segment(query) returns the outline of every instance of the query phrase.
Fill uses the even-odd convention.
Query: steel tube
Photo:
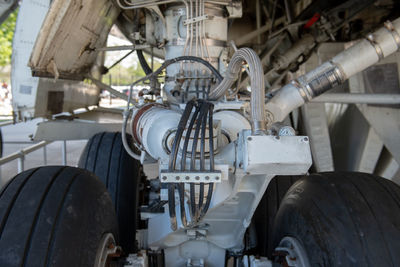
[[[125,46],[115,46],[107,47],[97,48],[96,51],[114,51],[131,50],[142,50],[148,48],[150,48],[150,45],[127,45]]]
[[[348,49],[340,53],[335,57],[281,88],[273,98],[267,103],[266,107],[270,114],[270,119],[268,123],[270,124],[284,120],[290,112],[307,102],[340,84],[356,73],[360,72],[400,49],[400,17],[392,22],[386,22],[385,26],[371,34]]]
[[[47,145],[53,142],[45,141],[41,141],[41,142],[13,153],[7,156],[0,158],[0,165],[2,165],[9,162],[22,157]]]
[[[64,140],[63,139],[62,148],[62,165],[66,166],[67,164],[67,146],[66,142],[68,141]]]
[[[333,93],[331,94],[323,94],[313,99],[311,102],[322,103],[334,103],[355,104],[380,104],[391,105],[400,104],[400,94],[376,94],[342,93]]]

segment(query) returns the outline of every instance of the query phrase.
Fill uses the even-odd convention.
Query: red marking
[[[308,29],[309,28],[316,22],[320,19],[321,15],[319,13],[315,13],[311,19],[304,25],[304,29]]]

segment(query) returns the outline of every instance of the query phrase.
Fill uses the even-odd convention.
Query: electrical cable
[[[195,132],[193,137],[191,154],[190,169],[191,171],[195,171],[196,156],[197,152],[197,147],[200,131],[204,117],[206,116],[208,111],[209,103],[205,101],[201,101],[200,109],[200,113],[198,118],[197,121]],[[199,209],[197,204],[196,206],[196,210],[194,216],[196,218],[198,218],[199,214]],[[195,189],[193,182],[191,188],[192,189],[190,190]],[[191,194],[193,194],[192,191]]]
[[[185,171],[186,169],[186,158],[188,145],[193,127],[200,110],[199,107],[198,102],[195,107],[196,107],[191,119],[188,127],[186,133],[184,144],[182,149],[181,166],[181,171]],[[194,185],[192,182],[190,185],[190,207],[191,217],[194,218],[196,208],[195,203],[195,192]]]
[[[170,65],[180,61],[193,61],[198,62],[204,65],[212,71],[218,81],[220,82],[224,79],[217,70],[207,61],[201,58],[190,56],[183,56],[167,60],[155,71],[138,80],[131,84],[126,108],[123,114],[122,135],[122,140],[124,148],[130,156],[137,160],[141,160],[141,156],[132,151],[128,143],[126,136],[126,130],[128,119],[130,115],[130,106],[132,97],[133,87],[139,83],[152,78],[158,75],[166,68]],[[189,101],[186,106],[185,110],[179,123],[172,149],[169,164],[169,171],[173,171],[175,169],[180,140],[181,140],[183,132],[191,113],[191,111],[194,105],[194,101]],[[168,186],[169,212],[171,224],[171,228],[176,231],[177,225],[175,206],[175,189],[177,185],[171,182]],[[200,115],[196,129],[194,142],[194,146],[192,148],[191,169],[193,171],[195,162],[197,143],[200,127],[199,123],[201,122],[209,106],[206,102],[202,102],[202,106],[200,109]],[[184,187],[182,190],[182,186],[178,185],[179,195],[180,193],[181,211],[182,223],[185,224],[186,220],[186,214],[184,207]],[[191,183],[190,190],[192,204],[192,196],[194,193],[194,187]]]
[[[191,114],[192,109],[195,104],[194,100],[192,100],[187,103],[184,111],[178,125],[173,144],[171,150],[171,152],[169,160],[169,171],[174,171],[175,169],[176,163],[179,147],[180,142],[182,138],[183,133],[189,118]]]
[[[142,51],[143,50],[136,50],[138,59],[141,66],[146,75],[148,75],[152,73],[152,70],[148,64],[146,60]]]
[[[202,119],[201,126],[201,133],[200,152],[200,171],[203,172],[205,171],[205,142],[207,123],[207,116],[209,111],[209,107],[207,111],[208,111]],[[200,184],[199,197],[199,201],[198,205],[199,207],[199,211],[203,210],[204,193],[204,184],[202,181]],[[200,218],[200,211],[198,215],[199,217],[195,219],[197,222]],[[209,138],[211,138],[210,135]],[[209,104],[208,107],[210,106]]]
[[[177,230],[177,224],[175,206],[175,188],[178,187],[179,197],[180,200],[181,216],[182,223],[185,227],[187,224],[186,215],[184,203],[184,190],[180,184],[170,183],[168,186],[169,216],[170,214],[171,227],[173,230]],[[169,171],[174,171],[175,169],[178,151],[180,142],[185,128],[191,113],[191,111],[194,105],[194,101],[189,101],[186,105],[185,109],[179,122],[178,126],[171,151],[169,162]]]
[[[213,125],[213,111],[214,105],[210,103],[208,116],[209,124],[209,154],[210,168],[210,172],[214,171],[214,154]],[[209,183],[208,186],[208,190],[207,195],[206,202],[200,213],[200,220],[206,213],[210,205],[213,191],[213,183]]]

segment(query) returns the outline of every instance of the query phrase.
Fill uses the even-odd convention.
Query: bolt
[[[278,136],[273,137],[277,140],[280,140],[280,137]]]
[[[164,176],[162,178],[164,181],[168,179],[166,178],[168,177]]]
[[[218,182],[219,178],[218,175],[217,177],[216,175],[215,180],[217,180]]]
[[[247,139],[248,141],[252,141],[252,137],[248,137]]]
[[[205,180],[209,180],[210,178],[211,177],[207,176],[206,175]]]
[[[309,140],[309,138],[308,137],[304,137],[303,141],[304,140],[306,142],[310,141]]]
[[[195,177],[196,180],[200,180],[200,177],[198,176]]]
[[[181,179],[179,178],[181,177],[177,176],[174,178],[178,181]]]
[[[186,180],[190,180],[190,177],[188,176],[185,177]]]

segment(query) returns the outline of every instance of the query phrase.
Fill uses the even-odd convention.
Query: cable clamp
[[[383,51],[379,44],[376,41],[373,34],[371,33],[366,36],[366,40],[370,42],[370,43],[374,48],[378,56],[379,60],[382,60],[384,57]]]
[[[397,45],[399,51],[400,49],[400,35],[395,28],[391,21],[386,21],[384,24],[384,26],[391,34],[393,38]]]

